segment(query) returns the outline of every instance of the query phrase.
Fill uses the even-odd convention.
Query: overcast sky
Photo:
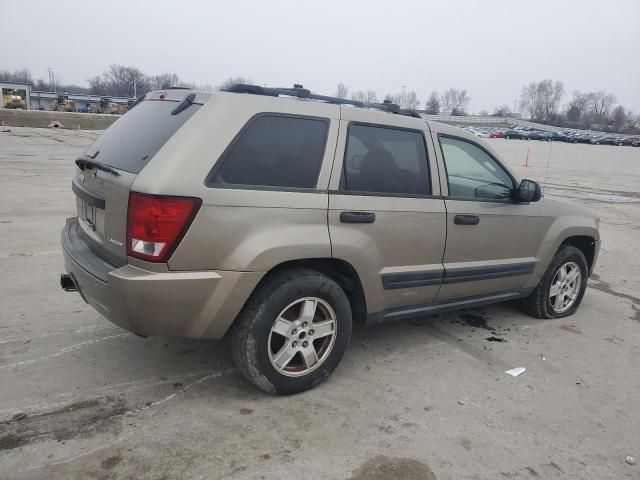
[[[433,89],[440,92],[449,87],[466,88],[471,96],[470,113],[504,104],[512,105],[526,82],[549,78],[564,81],[567,98],[573,90],[592,91],[604,89],[615,94],[620,104],[640,112],[640,0],[577,1],[545,0],[471,1],[333,1],[208,1],[68,0],[57,2],[32,0],[14,5],[0,17],[0,69],[29,68],[35,77],[47,79],[47,67],[54,69],[59,82],[85,84],[87,78],[102,72],[111,62],[137,66],[147,74],[176,72],[183,80],[215,85],[230,76],[245,76],[260,84],[286,87],[298,82],[319,93],[334,94],[339,81],[353,90],[375,90],[379,97],[405,89],[416,90],[422,103]]]

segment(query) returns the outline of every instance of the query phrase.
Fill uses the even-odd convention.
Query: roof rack
[[[417,111],[409,109],[402,109],[398,105],[386,100],[382,103],[370,103],[322,95],[315,94],[310,91],[299,84],[294,84],[293,88],[274,88],[248,84],[234,84],[222,90],[233,93],[243,93],[268,96],[276,97],[281,96],[288,96],[300,98],[318,100],[334,104],[341,104],[350,105],[363,108],[372,108],[395,114],[408,116],[416,118],[422,118]]]

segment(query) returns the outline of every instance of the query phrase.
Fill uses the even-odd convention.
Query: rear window
[[[268,114],[261,116],[249,122],[214,168],[207,182],[209,186],[237,185],[242,186],[255,186],[301,188],[315,188],[324,154],[328,124],[328,120],[285,116]]]
[[[180,102],[148,100],[140,103],[110,126],[85,153],[96,161],[114,168],[137,174],[180,127],[199,109],[201,105],[195,104],[175,115],[170,114],[178,106]]]

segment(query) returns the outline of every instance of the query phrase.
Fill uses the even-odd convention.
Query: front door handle
[[[344,211],[340,213],[340,223],[375,223],[375,213],[371,212],[349,211]]]
[[[480,221],[480,220],[479,216],[473,215],[456,215],[454,218],[454,223],[457,225],[478,225]]]

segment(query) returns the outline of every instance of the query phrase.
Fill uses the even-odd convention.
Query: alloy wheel
[[[582,281],[582,274],[579,266],[574,262],[567,262],[559,267],[555,274],[551,283],[549,294],[549,299],[551,307],[555,313],[563,313],[570,309],[576,301],[580,292]]]
[[[336,338],[336,316],[330,305],[325,301],[316,297],[306,297],[297,300],[288,305],[277,317],[272,326],[268,340],[268,347],[269,359],[273,367],[281,374],[292,377],[298,377],[308,374],[322,365],[332,351]]]

